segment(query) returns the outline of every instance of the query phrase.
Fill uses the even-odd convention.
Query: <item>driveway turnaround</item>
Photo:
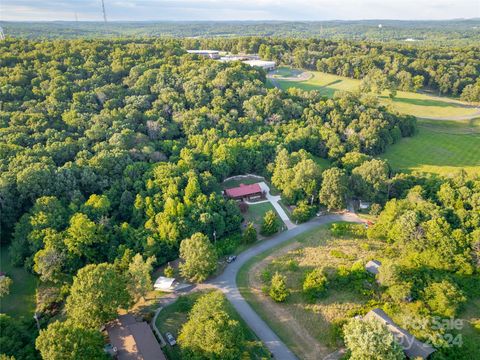
[[[276,359],[287,360],[293,360],[298,358],[291,351],[259,316],[255,312],[241,295],[236,283],[236,277],[241,267],[250,259],[291,239],[296,236],[316,227],[333,222],[341,221],[356,222],[364,222],[354,214],[350,213],[344,214],[336,214],[328,215],[316,218],[310,222],[299,225],[285,232],[281,233],[250,248],[238,255],[236,261],[229,264],[223,273],[217,277],[206,283],[222,291],[240,315],[266,346]]]

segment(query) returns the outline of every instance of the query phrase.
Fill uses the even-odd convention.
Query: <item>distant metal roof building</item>
[[[254,60],[246,60],[248,61],[243,61],[243,63],[247,64],[253,67],[260,67],[268,71],[275,69],[276,65],[276,62],[274,61]]]
[[[406,356],[411,359],[427,359],[435,350],[433,347],[418,340],[415,337],[405,330],[396,325],[393,321],[383,310],[376,308],[367,313],[364,317],[364,320],[372,320],[379,321],[387,327],[387,328],[392,334],[403,349]]]
[[[226,195],[232,198],[239,198],[246,197],[254,195],[258,195],[262,193],[262,189],[258,183],[254,183],[249,185],[241,184],[237,187],[228,189],[225,190]]]
[[[187,53],[192,54],[208,57],[214,59],[218,59],[220,56],[219,51],[217,50],[187,50]]]
[[[367,263],[365,266],[366,270],[372,274],[376,275],[379,273],[379,269],[381,265],[381,262],[376,260],[372,260],[368,262]]]
[[[159,344],[150,327],[146,322],[139,322],[130,314],[120,316],[106,327],[111,344],[115,347],[117,351],[116,355],[118,360],[167,360],[161,349]]]

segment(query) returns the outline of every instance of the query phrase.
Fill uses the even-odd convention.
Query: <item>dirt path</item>
[[[300,247],[302,244],[295,242],[273,253],[261,261],[255,264],[250,270],[248,274],[248,280],[250,289],[254,296],[261,299],[262,306],[268,309],[269,314],[270,314],[282,323],[288,328],[293,342],[297,345],[295,349],[299,358],[309,360],[322,359],[330,354],[328,348],[319,343],[316,339],[312,337],[306,329],[291,315],[289,311],[272,301],[269,297],[264,295],[261,289],[263,285],[258,275],[265,266],[274,259]]]

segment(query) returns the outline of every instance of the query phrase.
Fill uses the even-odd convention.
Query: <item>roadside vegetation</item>
[[[344,340],[343,326],[354,316],[366,314],[369,310],[379,307],[388,313],[398,325],[406,329],[419,339],[432,343],[438,349],[433,358],[457,356],[462,359],[479,357],[477,344],[480,339],[477,316],[472,313],[478,306],[480,280],[478,274],[479,241],[477,224],[479,211],[477,200],[479,193],[478,180],[461,173],[449,180],[430,180],[424,184],[412,187],[404,196],[388,201],[373,225],[366,229],[364,225],[339,223],[317,229],[293,239],[285,246],[263,254],[248,262],[240,271],[237,280],[243,296],[300,358],[315,358],[317,353],[325,355],[341,347]],[[381,262],[377,278],[366,271],[365,264],[374,259]],[[461,326],[454,328],[437,327],[440,320],[451,318],[460,319]],[[280,292],[287,295],[278,298],[279,279],[287,285]]]
[[[201,351],[197,349],[196,356],[202,355],[206,358],[236,359],[246,357],[250,359],[263,359],[269,357],[269,353],[255,335],[239,316],[227,300],[218,292],[203,291],[181,296],[172,304],[162,309],[157,319],[157,326],[162,335],[169,331],[179,342],[174,346],[167,345],[163,349],[169,360],[190,359],[192,355],[188,347],[200,345]],[[215,347],[207,341],[215,341],[222,342],[222,346],[227,347],[228,345],[224,338],[213,337],[208,339],[191,334],[192,329],[201,326],[209,326],[209,324],[197,324],[197,320],[203,322],[199,317],[204,316],[208,317],[211,311],[216,311],[215,316],[220,316],[223,311],[227,316],[226,321],[231,323],[227,328],[220,329],[221,323],[211,324],[210,333],[214,329],[223,330],[225,336],[235,336],[235,347],[231,348],[224,348],[222,353],[207,352]],[[204,313],[201,316],[198,312]]]

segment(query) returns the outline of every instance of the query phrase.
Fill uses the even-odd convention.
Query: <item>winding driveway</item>
[[[310,222],[299,225],[292,229],[279,234],[254,246],[239,254],[235,262],[229,264],[223,273],[217,277],[207,282],[207,284],[222,291],[240,315],[267,347],[276,359],[289,360],[298,359],[270,328],[250,306],[242,296],[237,286],[236,279],[240,268],[250,259],[307,231],[325,224],[338,221],[359,222],[364,222],[354,214],[350,213],[341,215],[333,214],[316,218]]]
[[[325,224],[341,221],[354,222],[360,223],[363,222],[356,214],[348,212],[344,214],[330,214],[316,218],[306,223],[297,226],[261,242],[238,255],[236,260],[228,265],[222,274],[202,284],[196,285],[189,290],[170,294],[160,299],[160,306],[157,310],[151,325],[154,330],[162,341],[164,343],[162,336],[155,323],[158,315],[162,308],[169,305],[174,302],[179,295],[198,290],[210,288],[214,288],[222,291],[243,319],[267,347],[276,359],[287,360],[298,360],[294,354],[279,338],[274,332],[260,317],[250,306],[241,294],[237,286],[236,280],[238,272],[245,263],[252,258],[266,251],[284,243],[298,235]]]

